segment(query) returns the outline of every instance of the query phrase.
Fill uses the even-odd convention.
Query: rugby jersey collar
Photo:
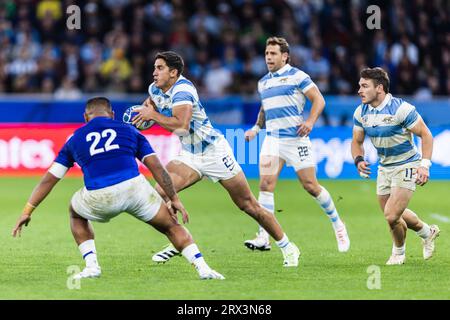
[[[280,69],[273,73],[270,73],[271,77],[275,77],[279,76],[290,69],[292,67],[288,64],[287,64]]]
[[[375,110],[379,111],[383,109],[390,101],[392,97],[392,96],[389,92],[385,97],[383,101],[379,106],[375,107],[372,107],[369,103],[369,110],[371,111]]]
[[[181,75],[180,75],[172,86],[173,87],[171,87],[164,93],[160,88],[160,92],[164,95],[170,98],[172,97],[172,93],[175,86],[179,80],[184,79],[185,79],[185,77]]]

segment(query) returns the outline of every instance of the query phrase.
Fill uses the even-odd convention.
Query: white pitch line
[[[435,219],[445,223],[450,223],[450,218],[446,216],[440,214],[434,213],[433,212],[430,216]]]

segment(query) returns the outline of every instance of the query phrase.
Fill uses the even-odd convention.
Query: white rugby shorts
[[[312,144],[309,137],[288,138],[279,138],[267,135],[266,136],[261,147],[260,158],[260,164],[263,164],[268,160],[264,157],[277,157],[285,161],[288,166],[292,166],[295,171],[301,170],[307,168],[316,166],[313,155]]]
[[[233,152],[227,140],[222,135],[202,153],[193,154],[193,153],[186,151],[182,149],[179,155],[175,157],[172,161],[179,161],[185,164],[197,172],[201,177],[205,176],[214,182],[222,180],[227,180],[232,178],[242,171],[242,169],[236,160]]]
[[[163,202],[162,198],[150,184],[143,175],[139,176],[105,188],[94,190],[88,190],[84,187],[76,192],[71,199],[71,204],[76,213],[87,220],[99,222],[107,222],[122,212],[126,212],[140,220],[147,222],[151,220],[158,212]]]
[[[420,160],[417,161],[409,162],[401,165],[395,166],[384,167],[380,165],[378,166],[377,185],[377,195],[387,195],[391,193],[391,189],[395,187],[403,188],[408,189],[412,191],[416,191],[416,186],[417,170],[420,165]]]

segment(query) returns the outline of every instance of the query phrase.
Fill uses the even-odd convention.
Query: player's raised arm
[[[12,232],[12,236],[15,237],[18,235],[20,236],[23,225],[27,226],[31,220],[31,215],[34,210],[46,197],[51,191],[55,185],[59,182],[60,178],[58,178],[53,174],[47,171],[41,180],[34,189],[25,206]]]
[[[257,121],[255,125],[250,129],[245,132],[245,139],[246,141],[250,141],[258,134],[261,129],[265,127],[265,114],[263,106],[261,106],[258,115]]]
[[[422,158],[421,163],[417,170],[417,178],[416,183],[422,186],[428,182],[429,178],[429,169],[431,166],[431,161],[433,145],[433,138],[431,133],[429,129],[424,122],[420,116],[418,121],[410,130],[414,134],[420,137],[422,141],[421,146],[422,150],[421,155],[422,153]]]
[[[311,101],[312,105],[310,113],[308,118],[303,123],[299,125],[298,132],[299,136],[307,136],[311,132],[314,125],[320,115],[324,109],[325,105],[325,101],[320,91],[316,86],[313,86],[304,93],[307,98]]]
[[[173,185],[172,179],[167,171],[161,163],[156,155],[144,157],[143,164],[150,170],[154,178],[170,200],[170,203],[168,204],[170,212],[175,215],[178,210],[182,213],[183,223],[187,223],[189,220],[188,214],[180,200],[177,194]]]

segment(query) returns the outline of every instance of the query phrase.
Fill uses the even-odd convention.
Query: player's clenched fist
[[[429,169],[425,167],[420,166],[417,170],[417,175],[416,184],[420,185],[421,186],[425,185],[428,182],[429,178]]]

